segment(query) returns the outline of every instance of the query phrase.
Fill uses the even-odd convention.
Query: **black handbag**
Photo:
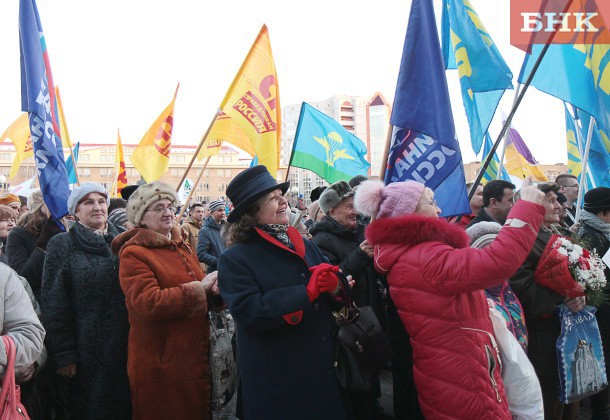
[[[350,302],[344,309],[334,312],[338,326],[335,363],[337,379],[341,388],[347,391],[358,391],[365,392],[369,390],[382,370],[387,364],[390,358],[390,346],[373,309],[369,306],[358,307]]]

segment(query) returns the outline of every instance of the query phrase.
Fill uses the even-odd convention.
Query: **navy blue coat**
[[[336,303],[325,293],[311,304],[305,289],[310,277],[308,268],[327,261],[316,246],[308,241],[304,241],[295,228],[289,228],[288,234],[295,247],[294,252],[264,232],[257,230],[247,243],[233,245],[221,254],[219,261],[219,284],[221,293],[236,323],[237,339],[237,358],[243,389],[243,406],[245,419],[345,419],[346,415],[340,390],[334,372],[334,346],[333,335],[335,324],[331,310]]]

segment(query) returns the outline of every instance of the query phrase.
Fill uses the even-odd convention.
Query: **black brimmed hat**
[[[227,218],[230,223],[235,223],[242,215],[246,213],[255,202],[264,195],[277,189],[280,189],[284,195],[288,189],[290,182],[278,183],[269,172],[265,166],[258,165],[247,169],[238,174],[229,184],[226,191],[226,195],[232,202],[234,207]]]

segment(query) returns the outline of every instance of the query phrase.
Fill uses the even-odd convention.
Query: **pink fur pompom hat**
[[[414,213],[418,203],[423,193],[425,186],[419,182],[413,181],[396,182],[385,186],[382,181],[372,180],[368,180],[360,184],[356,191],[355,198],[355,206],[358,211],[366,216],[374,217],[378,219],[389,217],[397,217]]]

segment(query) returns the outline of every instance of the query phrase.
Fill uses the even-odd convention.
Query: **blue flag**
[[[479,154],[483,141],[484,135],[487,131],[500,100],[506,89],[512,89],[512,74],[483,24],[468,0],[444,0],[442,22],[442,45],[446,69],[458,69],[464,106],[470,128],[471,142],[475,154]]]
[[[432,0],[413,0],[408,25],[391,118],[393,127],[392,140],[385,176],[385,183],[409,180],[419,181],[435,191],[435,196],[444,217],[462,214],[470,214],[471,210],[466,189],[464,171],[460,149],[456,137],[444,68],[434,14]]]
[[[606,75],[610,70],[608,58],[610,45],[602,44],[552,44],[544,56],[531,84],[541,91],[557,97],[594,116],[600,123],[602,127],[610,127],[610,78]],[[519,83],[525,83],[544,45],[532,45],[532,54],[526,54],[519,76]]]
[[[70,194],[57,117],[55,95],[46,44],[35,0],[20,0],[19,20],[21,64],[22,110],[28,112],[30,128],[38,177],[44,200],[51,213],[58,220],[68,214],[67,201]]]
[[[348,131],[335,120],[304,102],[302,105],[294,142],[290,165],[312,171],[331,184],[341,180],[348,181],[357,174],[366,176],[370,165],[366,160],[367,148],[361,140]]]
[[[78,164],[79,142],[77,142],[73,149],[72,155],[69,156],[66,162],[66,168],[68,176],[68,180],[70,184],[74,184],[78,182],[76,172],[75,165],[72,156],[73,154],[76,164]]]
[[[498,179],[497,175],[499,166],[499,160],[496,153],[494,153],[493,157],[484,174],[482,179],[482,183],[486,183],[492,180]],[[493,146],[493,142],[488,132],[485,135],[485,140],[483,150],[483,155],[482,163],[486,160]],[[502,172],[500,178],[504,180],[510,181],[510,178],[504,166],[502,166]]]
[[[601,124],[601,121],[595,121],[592,133],[591,142],[587,164],[587,173],[592,179],[589,186],[596,187],[610,187],[610,142],[608,135],[610,131]],[[591,116],[584,111],[579,109],[577,113],[582,125],[582,141],[586,143],[586,138],[588,134],[590,124]],[[583,154],[586,144],[582,144]]]

